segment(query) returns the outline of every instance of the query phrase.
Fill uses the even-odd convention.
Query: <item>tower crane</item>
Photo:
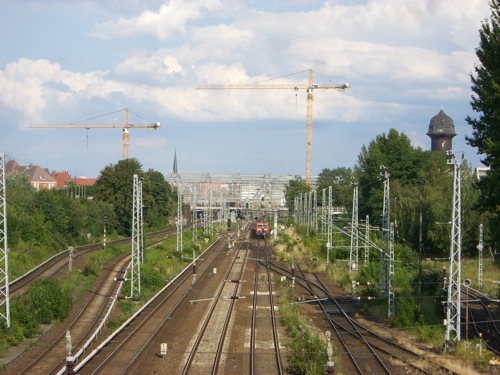
[[[348,83],[337,85],[320,85],[314,84],[313,74],[313,70],[309,68],[309,76],[308,83],[302,83],[295,84],[291,83],[279,84],[261,84],[257,83],[243,84],[222,84],[202,85],[198,86],[198,89],[292,89],[296,91],[301,89],[305,89],[307,94],[307,109],[306,132],[306,181],[307,185],[312,186],[312,152],[313,148],[312,143],[312,133],[313,101],[313,91],[317,89],[333,89],[344,90],[350,87]]]
[[[129,124],[129,117],[128,108],[124,108],[123,110],[125,114],[124,122],[122,124],[118,123],[98,124],[75,123],[63,124],[31,124],[28,128],[64,128],[68,129],[77,128],[91,129],[104,128],[122,128],[122,159],[128,159],[129,133],[129,129],[142,128],[146,128],[154,130],[158,129],[160,126],[159,122],[140,125]]]

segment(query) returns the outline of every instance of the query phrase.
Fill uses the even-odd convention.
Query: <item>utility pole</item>
[[[369,215],[366,215],[366,219],[365,238],[365,250],[364,265],[365,267],[368,265],[370,256],[369,257],[370,249],[369,241],[370,239],[370,233]]]
[[[141,237],[140,233],[142,226],[141,220],[142,216],[139,212],[142,208],[142,203],[141,199],[142,195],[140,192],[142,185],[139,181],[138,174],[133,174],[133,207],[132,230],[132,257],[131,280],[131,299],[138,299],[141,293],[140,280],[140,269],[142,249]]]
[[[479,266],[478,273],[478,287],[481,289],[483,285],[483,252],[484,248],[483,241],[483,224],[480,224],[479,229],[479,243],[477,246],[477,248],[479,252]]]
[[[182,186],[178,185],[178,204],[177,211],[176,230],[177,228],[176,235],[176,249],[177,253],[180,253],[182,257],[183,255],[183,240],[182,236],[183,228],[183,219],[182,198]]]
[[[196,247],[198,242],[197,237],[197,230],[198,232],[197,225],[197,220],[198,222],[197,213],[197,196],[196,198],[197,190],[195,185],[193,192],[192,201],[191,215],[192,219],[192,240],[194,247]]]
[[[72,271],[73,260],[74,254],[74,248],[73,246],[69,246],[68,248],[69,260],[68,265],[68,269],[71,274]]]
[[[394,222],[390,222],[389,243],[389,259],[388,263],[389,267],[388,266],[389,271],[388,284],[388,317],[393,317],[395,308],[395,281],[394,279],[395,275],[394,266],[395,262],[394,245]]]
[[[308,198],[309,193],[306,192],[303,194],[304,198],[304,220],[307,231],[308,235],[309,233],[309,220],[310,204],[309,206],[310,200],[309,201]]]
[[[0,317],[8,329],[11,325],[10,318],[10,304],[9,287],[8,264],[7,220],[6,205],[5,162],[4,153],[0,153]]]
[[[332,235],[333,220],[332,215],[332,186],[329,186],[328,203],[328,217],[327,224],[328,222],[327,228],[328,232],[327,239],[327,259],[326,263],[328,267],[329,264],[330,252],[330,250],[332,247],[332,240],[333,242]]]
[[[103,225],[104,229],[103,236],[103,248],[106,248],[106,243],[107,229],[108,217],[109,216],[105,215],[103,217]]]
[[[318,229],[317,206],[318,208],[317,196],[317,192],[315,189],[313,192],[313,203],[312,207],[313,211],[312,213],[313,221],[313,227],[316,234],[318,230]]]
[[[326,190],[327,189],[323,188],[322,193],[322,203],[321,218],[321,222],[322,226],[321,227],[322,239],[324,239],[326,231],[326,211],[327,207],[326,202]]]
[[[454,166],[453,197],[452,228],[451,233],[450,259],[449,270],[448,293],[446,320],[445,350],[449,350],[452,339],[457,342],[461,340],[461,332],[460,328],[461,320],[461,161],[458,161],[452,151],[448,151],[448,164]]]
[[[353,207],[352,211],[351,232],[350,260],[349,265],[350,270],[357,270],[358,266],[358,242],[359,236],[358,229],[358,188],[359,184],[356,182],[352,183],[354,189],[353,194]]]
[[[425,182],[423,179],[419,179],[417,182],[419,186],[419,191],[420,195],[419,196],[419,263],[418,286],[418,311],[421,312],[422,298],[422,284],[423,270],[422,266],[423,250],[423,196],[422,198],[423,192],[423,186]]]
[[[384,198],[383,207],[382,230],[382,247],[384,251],[380,255],[379,284],[379,290],[380,288],[387,297],[387,288],[388,276],[387,259],[389,250],[389,246],[390,216],[390,175],[386,167],[382,165],[380,168],[381,170],[380,175],[383,180],[384,184]]]

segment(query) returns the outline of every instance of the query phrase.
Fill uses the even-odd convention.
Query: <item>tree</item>
[[[146,218],[145,219],[151,226],[153,222],[158,226],[167,226],[168,218],[173,215],[177,208],[177,199],[174,199],[173,195],[174,193],[172,187],[165,179],[162,173],[155,171],[149,171],[144,174],[145,184],[148,188],[147,194],[143,193],[148,202],[144,204],[149,205]]]
[[[118,232],[127,234],[131,234],[132,222],[133,196],[133,175],[136,174],[143,177],[142,165],[134,158],[121,160],[117,164],[106,166],[101,172],[95,184],[95,193],[94,200],[101,201],[111,204],[114,208],[114,212],[118,220],[119,224]]]
[[[318,204],[322,205],[323,193],[323,188],[328,196],[328,190],[329,186],[332,186],[332,206],[341,206],[350,207],[350,202],[352,199],[352,181],[353,173],[351,168],[341,167],[331,169],[325,168],[318,176],[317,182]]]
[[[295,197],[299,197],[302,193],[308,193],[312,188],[304,181],[295,180],[291,180],[285,187],[285,192],[284,190],[285,195],[286,203],[290,213],[293,214],[294,210],[294,203]]]
[[[377,136],[376,139],[371,141],[368,147],[363,146],[361,152],[358,157],[358,162],[355,167],[355,171],[359,182],[359,198],[360,210],[363,215],[368,214],[375,224],[379,224],[382,213],[383,201],[383,184],[380,178],[380,167],[383,165],[388,169],[391,180],[399,180],[401,185],[414,184],[419,177],[419,172],[421,171],[425,161],[424,151],[419,148],[413,148],[410,139],[403,133],[400,134],[396,129],[390,129],[389,133]]]
[[[500,45],[500,0],[490,0],[491,15],[490,19],[483,22],[479,31],[480,41],[476,54],[480,63],[474,67],[474,72],[471,76],[472,86],[471,106],[477,117],[466,116],[466,121],[473,129],[472,136],[465,138],[471,146],[478,148],[478,153],[484,155],[482,161],[484,165],[490,167],[490,171],[479,181],[480,197],[479,203],[482,207],[496,214],[497,228],[500,221],[500,101]],[[496,242],[500,240],[500,234],[497,234]]]

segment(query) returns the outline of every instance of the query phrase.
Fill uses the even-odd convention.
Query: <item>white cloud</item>
[[[147,56],[131,56],[121,63],[116,68],[116,72],[122,75],[133,75],[137,74],[142,75],[145,77],[152,77],[157,80],[165,82],[171,74],[183,72],[183,68],[176,59],[175,57],[165,54],[160,51],[158,54]]]
[[[113,13],[112,17],[90,30],[102,39],[89,38],[81,24],[78,32],[62,23],[53,27],[64,27],[72,44],[81,47],[82,62],[74,67],[69,63],[77,58],[69,53],[63,43],[40,47],[30,46],[30,56],[22,49],[7,48],[14,57],[0,66],[0,105],[19,114],[21,128],[32,122],[46,122],[47,118],[63,109],[74,119],[73,112],[97,108],[104,112],[129,107],[165,126],[153,137],[159,148],[166,148],[165,135],[171,136],[172,124],[180,126],[176,137],[186,137],[189,147],[199,148],[186,123],[211,130],[214,126],[238,128],[240,122],[265,121],[285,123],[302,134],[306,116],[306,99],[304,91],[282,90],[195,90],[199,84],[249,83],[259,81],[266,83],[307,82],[307,69],[313,68],[317,84],[351,83],[351,88],[342,93],[331,90],[314,90],[314,124],[344,123],[358,134],[345,133],[346,139],[339,146],[369,142],[371,137],[393,126],[409,129],[412,139],[419,144],[426,143],[427,110],[432,117],[443,104],[452,116],[465,117],[470,95],[470,74],[476,61],[474,50],[478,43],[480,20],[490,13],[485,0],[420,0],[315,1],[312,7],[308,1],[279,2],[231,0],[149,1],[126,0],[130,7],[120,12],[121,2],[111,0],[97,4],[100,20]],[[87,28],[96,21],[85,18]],[[91,14],[92,6],[81,15]],[[27,24],[26,34],[34,32]],[[275,81],[265,81],[278,76],[283,77]]]
[[[215,8],[219,8],[220,4],[218,0],[203,0],[191,1],[173,0],[164,4],[156,11],[146,10],[137,16],[126,18],[122,17],[117,21],[108,21],[96,26],[93,31],[92,35],[106,39],[118,37],[133,37],[139,35],[151,35],[159,40],[164,40],[171,37],[177,33],[184,34],[188,23],[192,21],[199,20],[206,9]]]

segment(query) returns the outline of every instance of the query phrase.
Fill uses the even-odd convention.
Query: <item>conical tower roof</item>
[[[174,159],[172,173],[174,174],[178,174],[177,158],[176,154],[176,150],[175,149],[174,155]]]
[[[447,135],[452,137],[456,136],[456,132],[452,118],[445,114],[442,108],[439,113],[433,117],[430,121],[429,128],[427,134],[428,136],[439,135]]]

